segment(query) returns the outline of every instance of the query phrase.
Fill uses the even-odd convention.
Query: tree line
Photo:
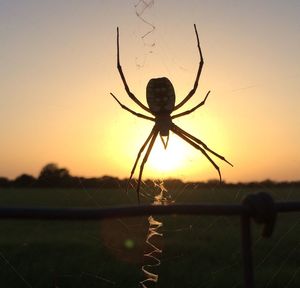
[[[88,178],[82,177],[72,176],[67,168],[60,168],[57,164],[53,163],[49,163],[43,167],[37,177],[24,173],[12,180],[5,177],[0,177],[0,187],[5,188],[9,187],[22,188],[35,188],[33,187],[42,188],[79,188],[80,186],[90,188],[95,188],[100,186],[109,188],[116,187],[119,179],[115,177],[107,176]]]
[[[0,177],[0,188],[54,188],[117,188],[126,187],[128,179],[121,179],[111,176],[105,176],[88,178],[84,177],[72,176],[67,168],[60,168],[56,163],[49,163],[43,167],[37,177],[27,174],[22,174],[14,179],[12,180],[5,177]],[[179,179],[167,179],[163,181],[165,188],[178,188],[183,186],[200,187],[213,187],[220,184],[218,180],[209,180],[205,182],[184,182]],[[291,185],[300,187],[300,181],[294,181],[290,182],[286,181],[282,182],[277,182],[270,180],[259,181],[261,182],[235,183],[228,183],[222,182],[221,185],[232,186],[238,186],[257,187],[289,186]],[[144,180],[145,184],[150,187],[156,185],[155,181],[151,180]]]

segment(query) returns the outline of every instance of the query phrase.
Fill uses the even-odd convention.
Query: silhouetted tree
[[[115,177],[104,175],[106,176],[104,176],[100,178],[99,179],[99,184],[100,184],[102,188],[118,188],[119,186],[119,179]]]
[[[54,163],[49,163],[43,167],[39,175],[38,180],[37,182],[38,186],[47,187],[66,187],[70,186],[71,181],[71,177],[68,170],[65,168],[60,168]]]
[[[274,186],[276,185],[276,181],[275,183],[274,181],[270,179],[266,179],[266,180],[260,182],[260,185],[267,187]]]
[[[220,180],[218,179],[211,179],[206,182],[208,186],[214,187],[215,186],[220,185]],[[225,184],[225,182],[223,179],[221,183],[224,184]]]
[[[68,187],[77,188],[121,188],[125,189],[128,183],[128,179],[120,179],[116,177],[107,176],[87,178],[83,177],[72,177],[67,169],[58,167],[58,165],[54,163],[49,163],[43,167],[37,179],[32,176],[27,174],[23,174],[19,176],[14,180],[10,180],[5,177],[0,177],[0,187],[4,188],[11,187],[47,187],[51,188],[58,187],[64,188]],[[167,179],[162,182],[168,190],[176,189],[180,189],[184,186],[187,189],[199,189],[218,186],[220,183],[218,179],[213,179],[206,182],[184,182],[179,179]],[[227,183],[222,180],[222,185],[244,187],[256,189],[256,188],[269,187],[282,187],[293,186],[295,189],[300,186],[300,181],[282,182],[278,182],[267,179],[260,182],[252,182],[244,183],[240,182],[236,183]],[[158,182],[148,179],[143,182],[143,186],[149,189],[156,189],[158,192],[160,188]],[[133,189],[136,184],[136,179],[132,179]]]
[[[32,176],[27,174],[23,174],[19,176],[12,182],[13,186],[18,187],[26,188],[33,187],[36,181],[36,179]]]
[[[164,185],[167,190],[178,189],[176,188],[181,188],[185,185],[184,184],[180,179],[167,179],[164,181]]]
[[[11,182],[8,178],[4,177],[0,177],[0,187],[2,188],[6,188],[10,186],[11,184]]]

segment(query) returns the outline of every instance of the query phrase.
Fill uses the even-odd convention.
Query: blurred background
[[[120,43],[121,63],[130,88],[141,101],[145,104],[145,88],[150,78],[167,76],[175,87],[177,102],[184,98],[193,86],[199,61],[193,24],[197,26],[205,62],[197,93],[180,111],[189,109],[202,101],[207,91],[212,91],[205,105],[192,114],[174,121],[179,126],[205,142],[211,148],[224,156],[234,164],[234,169],[218,160],[224,178],[227,182],[273,180],[299,180],[300,119],[299,114],[300,68],[300,1],[216,1],[170,1],[45,1],[11,1],[0,0],[0,160],[0,176],[13,178],[25,172],[36,176],[46,163],[53,162],[68,168],[72,174],[88,177],[106,175],[123,178],[128,177],[138,152],[151,130],[152,122],[135,117],[119,107],[109,93],[113,92],[124,104],[139,112],[143,112],[126,94],[116,67],[116,27],[120,28]],[[168,150],[164,151],[161,141],[157,141],[145,169],[144,178],[173,177],[189,181],[199,181],[217,178],[217,173],[204,156],[175,135],[171,135]]]

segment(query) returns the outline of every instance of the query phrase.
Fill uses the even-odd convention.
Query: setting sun
[[[165,149],[162,142],[158,136],[157,138],[149,159],[149,166],[154,169],[158,171],[173,171],[182,166],[187,158],[188,154],[187,144],[183,141],[177,137],[171,133],[167,149]]]
[[[195,30],[193,24],[197,25],[204,61],[198,88],[193,97],[171,115],[191,109],[203,101],[206,92],[212,90],[206,104],[195,112],[179,119],[175,118],[173,123],[202,141],[235,165],[233,169],[221,160],[210,154],[227,182],[250,181],[268,179],[293,181],[299,178],[300,157],[298,152],[300,144],[299,89],[299,8],[295,1],[278,1],[273,5],[260,1],[243,1],[238,5],[220,1],[217,8],[213,1],[173,1],[171,5],[164,1],[155,1],[155,5],[147,9],[147,20],[154,24],[155,29],[148,32],[147,24],[140,19],[135,12],[135,6],[126,1],[80,1],[69,5],[47,0],[35,6],[32,1],[1,1],[0,18],[1,34],[1,48],[0,123],[1,139],[0,160],[0,176],[14,179],[24,172],[36,176],[45,163],[53,162],[69,168],[73,174],[89,177],[111,175],[123,179],[128,178],[139,151],[150,133],[154,123],[137,117],[123,110],[109,93],[113,93],[122,104],[135,111],[153,117],[127,95],[117,68],[117,26],[119,26],[120,59],[130,91],[136,96],[137,100],[147,107],[147,84],[150,79],[166,77],[171,81],[174,87],[176,105],[186,97],[194,86],[200,61]],[[165,150],[158,136],[144,169],[143,179],[158,177],[177,177],[187,181],[203,181],[218,177],[217,171],[203,154],[177,135],[170,133],[169,146]],[[146,148],[140,158],[134,176],[138,178],[140,166],[146,153]]]

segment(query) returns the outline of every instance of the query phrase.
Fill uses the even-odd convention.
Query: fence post
[[[267,238],[271,236],[273,232],[276,219],[276,209],[274,201],[272,197],[268,193],[262,192],[247,195],[243,200],[242,203],[244,210],[241,216],[241,230],[243,262],[244,276],[244,288],[254,288],[254,273],[252,251],[251,219],[252,218],[258,224],[263,224],[262,237]]]
[[[243,264],[244,284],[244,288],[254,288],[254,277],[253,266],[252,251],[252,247],[251,226],[251,222],[250,216],[245,213],[241,215],[241,236],[242,254]]]

